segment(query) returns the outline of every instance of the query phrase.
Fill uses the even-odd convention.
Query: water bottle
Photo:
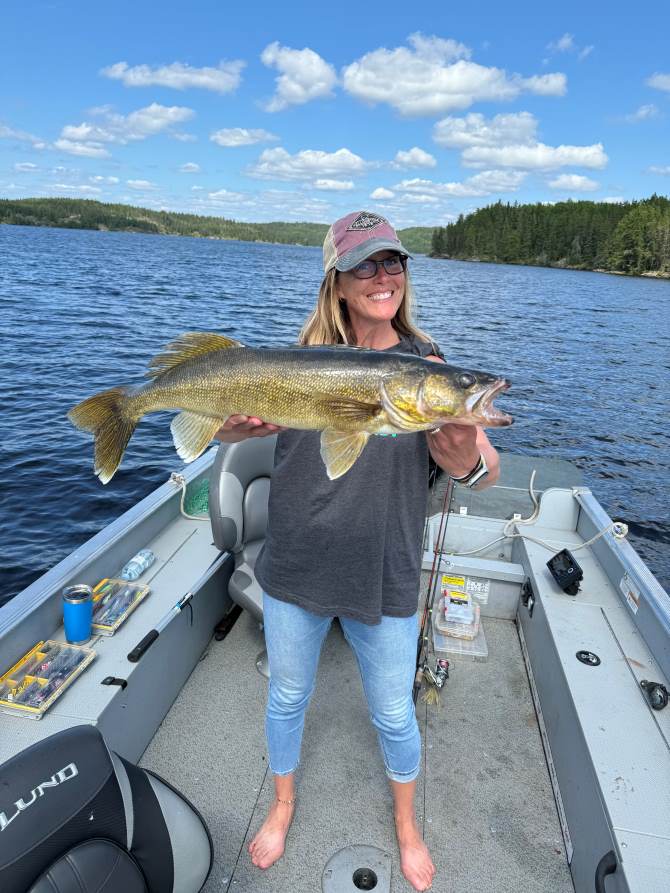
[[[121,572],[121,578],[128,581],[134,581],[155,562],[155,557],[154,553],[147,549],[143,549],[130,559]]]

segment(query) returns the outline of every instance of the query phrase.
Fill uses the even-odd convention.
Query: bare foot
[[[251,842],[248,848],[253,864],[262,869],[267,869],[272,865],[283,855],[285,847],[285,841],[294,813],[294,804],[283,804],[274,799],[263,824]]]
[[[426,846],[419,831],[414,817],[403,821],[396,818],[396,831],[400,853],[401,869],[404,876],[411,885],[418,891],[430,890],[436,870]]]

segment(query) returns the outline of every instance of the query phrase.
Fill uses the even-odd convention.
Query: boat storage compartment
[[[517,623],[539,721],[576,893],[666,893],[670,887],[670,775],[669,771],[670,710],[652,711],[640,683],[643,678],[668,684],[655,657],[632,620],[623,595],[590,548],[577,552],[585,575],[576,597],[566,594],[558,586],[545,565],[552,552],[528,540],[516,540],[514,556],[527,570],[530,588],[519,605]],[[587,538],[579,533],[579,515],[584,510],[568,489],[545,492],[539,518],[530,531],[538,539],[564,543],[560,548],[575,548]],[[595,882],[599,864],[601,876],[607,863],[615,871]],[[619,567],[614,574],[619,580],[626,569]]]

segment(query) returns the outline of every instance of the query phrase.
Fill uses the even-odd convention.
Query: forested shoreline
[[[425,253],[437,258],[544,266],[670,278],[670,199],[654,195],[641,201],[619,203],[569,201],[552,204],[505,204],[500,202],[478,210],[444,227],[414,227],[398,230],[402,243],[413,253]],[[322,244],[328,225],[303,222],[246,223],[224,218],[155,210],[121,204],[109,204],[87,199],[49,198],[0,199],[0,223],[8,224],[117,231],[318,246]]]
[[[220,217],[204,216],[166,211],[157,211],[127,205],[102,203],[94,200],[58,198],[35,198],[18,200],[0,199],[0,223],[22,225],[134,232],[156,234],[317,246],[321,246],[328,228],[327,224],[296,222],[245,223]],[[410,251],[428,254],[431,245],[432,227],[399,230],[400,237]]]
[[[444,258],[555,267],[670,278],[670,200],[662,196],[654,195],[647,199],[635,202],[611,203],[584,201],[570,201],[553,204],[504,204],[500,202],[477,211],[433,232],[430,256]]]

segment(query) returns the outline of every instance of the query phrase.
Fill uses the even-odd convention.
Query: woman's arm
[[[500,468],[499,457],[482,428],[470,425],[460,425],[456,423],[447,423],[436,432],[427,433],[429,449],[432,457],[439,466],[453,477],[463,477],[476,467],[480,454],[484,457],[488,470],[488,475],[479,483],[474,486],[474,490],[482,490],[495,484],[499,478]],[[439,362],[445,362],[434,354],[426,358]]]

